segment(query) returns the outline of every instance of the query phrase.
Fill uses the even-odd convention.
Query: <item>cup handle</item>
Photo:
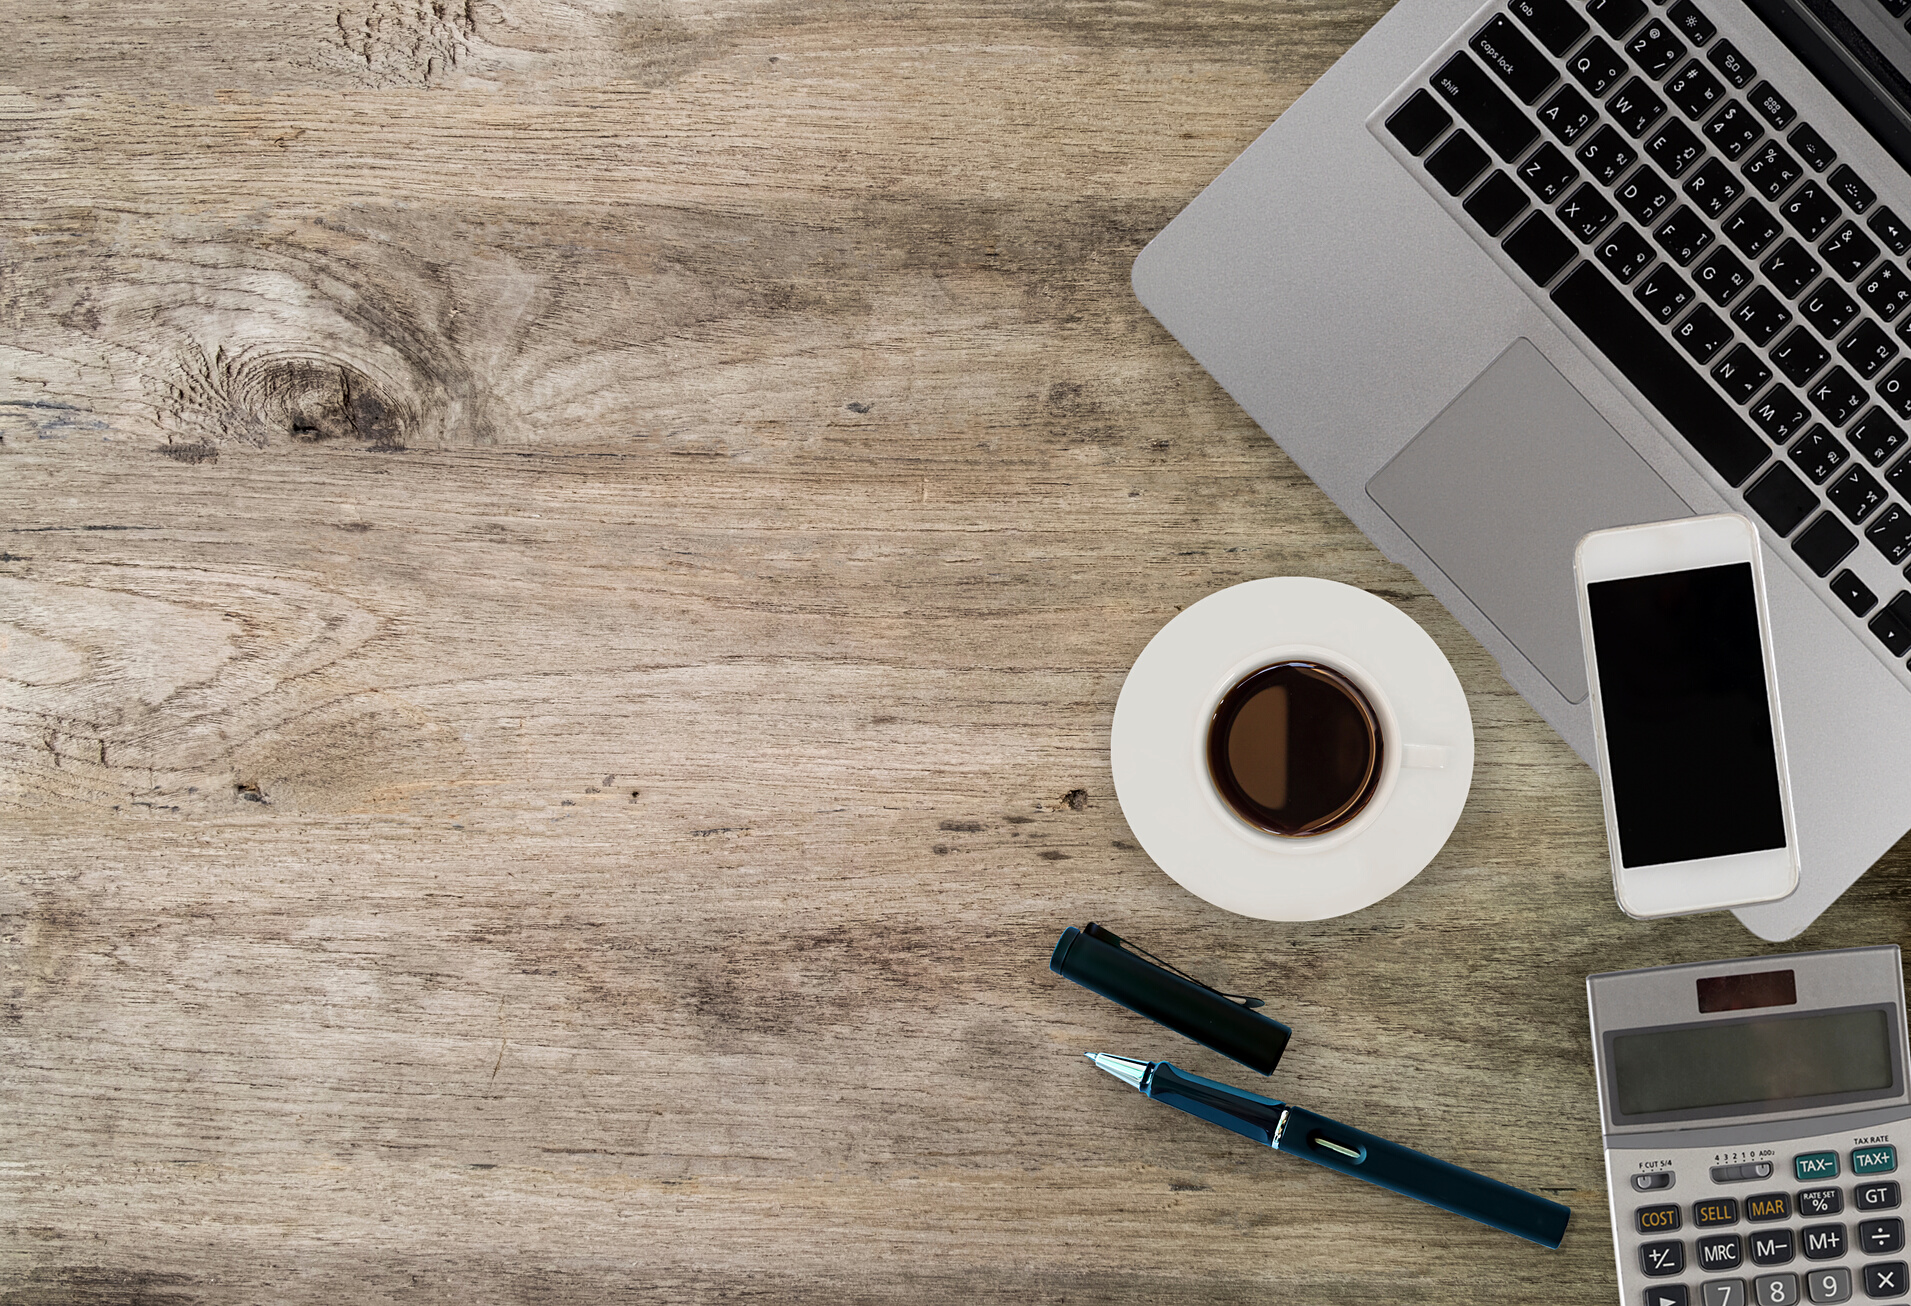
[[[1445,746],[1418,744],[1408,744],[1403,747],[1403,766],[1411,768],[1434,769],[1444,769],[1448,764],[1450,750]]]

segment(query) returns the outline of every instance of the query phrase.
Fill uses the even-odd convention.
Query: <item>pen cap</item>
[[[1290,1028],[1215,990],[1157,964],[1121,946],[1121,938],[1093,922],[1084,929],[1069,926],[1059,939],[1051,960],[1051,969],[1064,977],[1260,1073],[1272,1074],[1291,1036]]]

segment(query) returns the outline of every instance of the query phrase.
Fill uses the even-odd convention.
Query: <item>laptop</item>
[[[1132,275],[1138,298],[1386,555],[1410,569],[1496,657],[1506,677],[1589,764],[1596,757],[1573,590],[1573,546],[1590,529],[1726,510],[1758,522],[1764,546],[1802,860],[1800,887],[1787,899],[1736,912],[1763,939],[1787,940],[1806,927],[1911,826],[1911,163],[1911,0],[1402,0],[1140,254]]]

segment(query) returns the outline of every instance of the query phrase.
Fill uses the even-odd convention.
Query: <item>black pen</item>
[[[1181,1071],[1166,1062],[1148,1062],[1105,1054],[1087,1054],[1096,1066],[1149,1096],[1265,1145],[1555,1249],[1559,1246],[1571,1213],[1568,1207],[1296,1107]]]

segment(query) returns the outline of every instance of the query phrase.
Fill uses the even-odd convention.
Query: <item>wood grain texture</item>
[[[19,1302],[567,1301],[1609,1303],[1614,1291],[1581,986],[1588,971],[1766,951],[1728,917],[1636,925],[1612,905],[1594,780],[1441,607],[1371,547],[1134,302],[1126,277],[1138,248],[1379,16],[1374,0],[1006,5],[628,0],[180,0],[119,3],[16,6],[0,120],[0,845],[5,965],[0,1300]],[[1479,759],[1471,801],[1447,850],[1394,898],[1340,921],[1289,927],[1229,917],[1180,891],[1136,847],[1111,793],[1107,729],[1127,665],[1174,611],[1228,583],[1315,574],[1372,589],[1424,624],[1454,662],[1475,713]],[[1264,994],[1297,1031],[1277,1091],[1573,1205],[1567,1246],[1554,1254],[1246,1146],[1106,1083],[1079,1054],[1135,1050],[1242,1083],[1238,1069],[1054,978],[1045,961],[1062,926],[1100,918],[1220,982]],[[1901,847],[1798,942],[1831,947],[1902,938],[1911,912]]]

